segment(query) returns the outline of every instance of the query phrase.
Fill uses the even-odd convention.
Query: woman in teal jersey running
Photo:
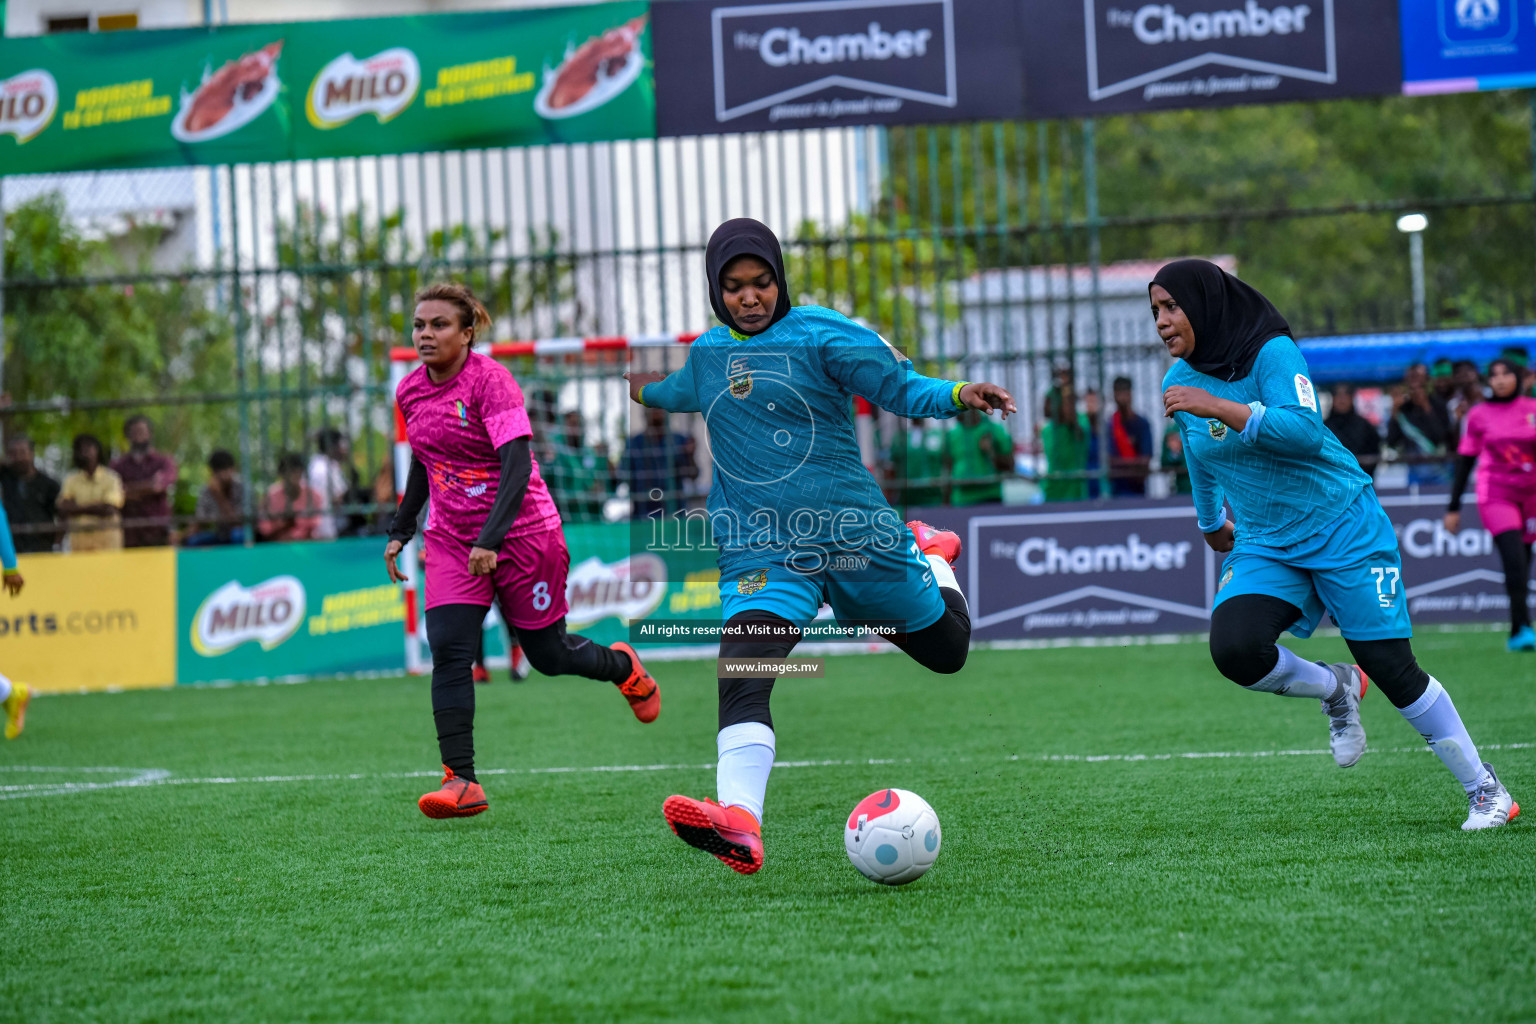
[[[1397,538],[1365,472],[1322,422],[1307,365],[1286,321],[1261,293],[1205,260],[1179,260],[1160,269],[1148,289],[1159,335],[1176,361],[1164,377],[1165,410],[1182,432],[1200,530],[1211,548],[1226,555],[1211,620],[1210,649],[1217,668],[1229,679],[1252,690],[1319,699],[1330,723],[1330,743],[1335,763],[1348,768],[1361,758],[1367,746],[1358,708],[1369,678],[1390,699],[1462,784],[1471,805],[1463,830],[1502,826],[1520,811],[1489,765],[1482,761],[1447,691],[1418,665],[1410,645],[1411,633]],[[1306,638],[1327,611],[1347,641],[1358,665],[1309,663],[1276,642],[1282,630]]]

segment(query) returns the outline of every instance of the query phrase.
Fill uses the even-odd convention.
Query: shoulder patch
[[[1294,379],[1298,402],[1302,406],[1314,412],[1318,409],[1314,387],[1311,381],[1303,374],[1297,373]]]

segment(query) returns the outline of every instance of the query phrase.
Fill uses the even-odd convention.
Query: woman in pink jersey
[[[412,340],[423,364],[401,380],[396,396],[413,455],[405,491],[390,531],[384,560],[392,582],[406,580],[396,561],[403,545],[413,537],[422,505],[432,499],[425,531],[425,603],[428,640],[433,658],[431,695],[445,777],[440,789],[419,798],[420,810],[432,818],[471,816],[485,810],[488,803],[473,766],[474,659],[484,619],[494,597],[533,666],[546,675],[573,674],[616,684],[641,722],[652,722],[659,714],[659,688],[627,643],[608,648],[566,633],[566,581],[569,559],[558,514],[530,450],[531,426],[520,388],[506,368],[472,349],[476,336],[488,333],[491,318],[469,289],[457,284],[436,284],[417,293]]]
[[[1475,462],[1482,458],[1477,468],[1477,502],[1484,526],[1491,534],[1502,561],[1510,604],[1511,628],[1507,646],[1510,651],[1536,651],[1536,634],[1532,630],[1528,600],[1528,579],[1531,565],[1532,543],[1536,538],[1536,399],[1520,395],[1520,367],[1503,357],[1494,360],[1489,368],[1490,399],[1473,407],[1467,415],[1445,527],[1453,533],[1459,530],[1461,499]]]

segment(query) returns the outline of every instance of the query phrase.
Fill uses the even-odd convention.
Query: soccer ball
[[[933,864],[939,854],[942,838],[939,820],[928,803],[912,792],[899,789],[883,789],[860,801],[849,816],[845,830],[845,847],[851,863],[866,877],[880,884],[902,885],[920,878]]]

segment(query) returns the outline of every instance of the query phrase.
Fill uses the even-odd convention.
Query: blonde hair
[[[417,305],[427,301],[443,301],[454,305],[459,311],[461,329],[472,329],[474,333],[470,345],[481,334],[488,336],[493,322],[488,312],[469,287],[455,282],[438,282],[418,290],[413,301]]]

